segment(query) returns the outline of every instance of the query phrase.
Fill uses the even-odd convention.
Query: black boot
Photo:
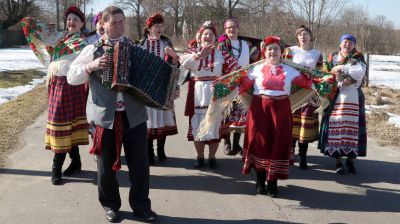
[[[204,157],[197,157],[196,163],[195,163],[194,167],[198,169],[202,168],[202,166],[203,168],[205,163],[204,161]]]
[[[257,176],[256,189],[256,193],[259,194],[265,195],[267,194],[265,186],[266,176],[266,171],[259,171],[258,173],[257,171]]]
[[[80,157],[79,150],[78,146],[74,146],[69,153],[69,155],[71,159],[71,163],[68,168],[64,171],[64,176],[70,176],[76,173],[79,173],[81,170],[82,165]]]
[[[271,180],[273,181],[268,181],[267,187],[268,193],[269,196],[274,198],[278,197],[279,192],[278,189],[277,184],[277,180]]]
[[[167,157],[165,153],[165,147],[166,137],[165,137],[161,139],[157,139],[157,154],[159,162],[163,162],[163,161],[167,160]]]
[[[341,175],[345,173],[345,172],[342,162],[339,160],[337,160],[336,163],[336,174],[337,174]]]
[[[57,185],[61,184],[62,178],[62,166],[64,162],[66,155],[66,153],[55,153],[54,156],[53,160],[52,173],[51,181],[53,185]]]
[[[234,133],[233,136],[233,144],[232,148],[231,155],[235,155],[239,153],[242,154],[242,148],[239,143],[240,141],[240,139],[241,133]]]
[[[356,174],[356,169],[354,164],[354,160],[348,157],[346,160],[345,164],[350,174]]]
[[[148,151],[149,163],[150,165],[154,165],[155,163],[155,156],[153,146],[153,139],[148,139]]]
[[[308,143],[300,143],[300,142],[298,143],[299,147],[299,167],[304,170],[306,170],[308,168],[307,161],[307,155]]]

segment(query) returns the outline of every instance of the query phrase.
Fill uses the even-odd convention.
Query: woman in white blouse
[[[340,39],[340,51],[330,54],[324,62],[324,70],[328,71],[335,74],[338,82],[338,90],[332,103],[324,112],[321,124],[320,135],[318,147],[325,155],[336,158],[336,174],[344,174],[345,172],[341,157],[346,156],[347,158],[345,164],[350,174],[356,174],[356,169],[354,163],[354,159],[358,156],[366,156],[366,145],[367,141],[365,115],[365,103],[364,95],[361,88],[366,69],[366,64],[362,53],[356,50],[356,38],[349,34],[343,34]]]
[[[216,169],[217,165],[215,156],[221,137],[229,131],[228,129],[218,128],[209,131],[207,141],[202,141],[202,139],[195,139],[201,122],[204,118],[208,109],[212,96],[211,87],[212,81],[221,76],[224,62],[224,58],[221,51],[215,47],[216,37],[216,28],[212,22],[208,21],[201,26],[198,32],[200,36],[200,45],[195,48],[190,48],[180,59],[181,65],[191,71],[191,80],[189,86],[185,112],[185,115],[189,116],[189,123],[188,140],[193,141],[197,152],[197,160],[195,164],[195,168],[202,168],[204,165],[204,153],[205,145],[209,144],[209,167],[212,169]]]
[[[319,132],[319,120],[318,113],[314,112],[319,106],[319,101],[313,100],[319,98],[315,92],[315,95],[304,105],[293,112],[293,125],[292,129],[293,141],[293,147],[292,154],[298,141],[299,153],[299,167],[303,170],[308,168],[306,156],[309,143],[318,140]],[[298,64],[312,68],[316,68],[322,69],[323,58],[321,52],[312,47],[313,34],[310,29],[302,24],[296,31],[296,35],[298,43],[298,46],[292,46],[286,49],[285,52],[284,58],[291,60]]]
[[[240,85],[240,93],[246,92],[253,86],[253,97],[249,109],[247,120],[244,145],[243,161],[244,159],[243,173],[246,174],[250,172],[251,168],[254,168],[257,174],[256,192],[259,194],[266,194],[276,198],[278,194],[277,179],[288,179],[289,163],[289,157],[292,139],[292,119],[290,102],[288,97],[290,93],[292,84],[305,88],[311,88],[312,81],[295,69],[287,65],[281,63],[282,54],[284,49],[284,45],[280,38],[276,36],[269,36],[262,41],[262,56],[266,59],[265,63],[256,66],[248,72],[247,76],[244,77]],[[265,183],[266,179],[268,183],[266,190]]]

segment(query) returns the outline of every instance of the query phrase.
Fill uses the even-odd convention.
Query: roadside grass
[[[383,108],[372,109],[367,115],[367,135],[373,137],[377,140],[378,144],[382,146],[391,146],[397,150],[400,150],[400,129],[393,124],[388,122],[390,116],[386,113],[389,112],[400,116],[400,90],[396,90],[384,87],[370,86],[363,89],[365,96],[366,101],[366,105],[375,105],[380,106],[387,105]]]
[[[6,156],[17,149],[18,139],[21,133],[25,128],[34,123],[35,119],[43,112],[47,109],[47,90],[43,84],[37,86],[32,90],[6,103],[0,105],[0,137],[0,167],[4,167],[5,161]],[[39,148],[36,150],[45,150]],[[43,140],[44,138],[44,132],[43,134]]]

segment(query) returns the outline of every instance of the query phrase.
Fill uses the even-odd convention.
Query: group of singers
[[[307,170],[307,153],[308,143],[318,140],[318,146],[321,152],[336,159],[336,174],[345,174],[345,169],[341,160],[342,155],[346,157],[345,164],[349,173],[355,174],[354,158],[366,155],[366,137],[364,100],[361,85],[367,67],[362,54],[355,49],[356,38],[348,33],[340,37],[339,51],[324,57],[321,52],[313,48],[312,42],[314,38],[309,27],[301,26],[296,30],[297,45],[288,48],[279,36],[264,37],[260,47],[239,36],[239,22],[231,17],[224,24],[224,34],[219,37],[214,23],[207,21],[200,27],[184,54],[179,57],[173,47],[171,40],[164,36],[165,27],[163,15],[155,14],[146,20],[143,40],[138,44],[144,49],[155,54],[174,66],[181,66],[190,71],[185,113],[189,117],[188,140],[193,141],[197,154],[195,167],[201,170],[206,164],[204,152],[207,144],[209,149],[207,164],[212,169],[217,169],[216,154],[220,140],[224,138],[224,153],[230,155],[243,154],[243,175],[254,169],[257,175],[256,193],[278,197],[277,179],[287,179],[293,150],[297,141],[299,148],[299,167]],[[105,218],[111,222],[117,221],[121,202],[116,175],[121,166],[120,155],[123,144],[131,183],[129,202],[136,217],[151,222],[157,218],[157,214],[152,211],[149,196],[149,165],[156,163],[153,142],[157,141],[157,157],[160,164],[167,159],[165,151],[166,136],[178,134],[174,110],[161,110],[147,107],[134,96],[120,88],[108,89],[97,77],[111,65],[105,50],[119,42],[134,43],[124,35],[125,15],[119,7],[108,6],[92,20],[97,31],[90,33],[86,32],[84,14],[79,8],[72,6],[65,11],[66,32],[57,32],[53,27],[28,18],[22,20],[23,31],[34,53],[48,69],[48,116],[45,147],[54,152],[51,181],[55,186],[62,183],[62,166],[68,152],[72,162],[63,174],[67,176],[80,172],[82,166],[78,146],[88,144],[88,122],[93,125],[91,153],[97,155],[99,201],[105,210]],[[206,141],[199,141],[195,138],[212,99],[212,84],[214,80],[261,59],[266,60],[248,70],[238,86],[240,94],[251,93],[252,97],[248,110],[238,106],[238,102],[233,101],[231,114],[214,130],[207,130],[214,136]],[[313,78],[282,62],[283,58],[308,67],[322,69],[337,78],[337,86],[330,104],[323,112],[322,122],[319,126],[317,108],[321,106],[317,97],[313,96],[304,104],[292,113],[290,98],[292,84],[305,89],[313,90]],[[241,130],[245,132],[243,149],[239,144]],[[230,141],[230,130],[234,130],[233,141]]]

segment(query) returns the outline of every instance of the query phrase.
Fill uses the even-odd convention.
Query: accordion
[[[133,45],[129,43],[124,43],[120,42],[106,50],[105,54],[109,56],[110,64],[109,69],[104,70],[101,78],[103,84],[107,87],[112,89],[116,87],[123,87],[124,90],[133,95],[147,106],[159,109],[169,110],[173,109],[173,101],[178,90],[178,81],[180,73],[179,69],[170,65],[160,57],[143,49],[139,46]]]

